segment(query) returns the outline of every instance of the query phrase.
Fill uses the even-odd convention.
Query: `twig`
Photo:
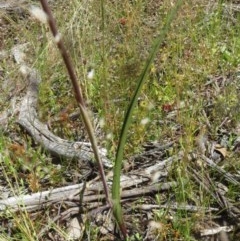
[[[201,155],[201,158],[206,162],[208,166],[212,167],[214,169],[222,175],[223,175],[225,179],[229,181],[231,183],[235,185],[236,185],[240,186],[240,184],[234,177],[234,176],[229,173],[228,173],[223,169],[216,164],[210,159],[203,155]]]
[[[201,230],[201,236],[205,236],[214,235],[219,233],[223,231],[224,232],[229,232],[233,230],[233,226],[221,226],[223,227],[218,227],[207,229]],[[222,241],[226,241],[228,240],[224,240]]]
[[[200,205],[200,207],[192,205],[178,205],[177,203],[175,204],[158,205],[154,204],[146,204],[138,205],[135,207],[133,208],[138,208],[144,210],[149,210],[158,209],[159,211],[159,208],[164,209],[182,210],[194,212],[204,211],[205,212],[219,211],[219,209],[217,208],[209,207],[211,208],[201,207]]]

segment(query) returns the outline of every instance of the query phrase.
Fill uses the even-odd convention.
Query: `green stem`
[[[113,212],[120,229],[125,239],[127,236],[126,228],[123,219],[122,210],[120,202],[120,180],[122,164],[124,149],[126,143],[127,137],[127,133],[131,123],[134,107],[136,106],[137,102],[140,92],[148,74],[151,65],[156,55],[158,50],[162,43],[178,10],[182,3],[182,0],[178,0],[174,8],[172,8],[170,12],[167,16],[166,22],[158,37],[154,43],[153,47],[147,60],[144,68],[138,80],[138,83],[125,116],[120,135],[120,138],[117,150],[114,169],[113,183],[112,190],[113,208]]]

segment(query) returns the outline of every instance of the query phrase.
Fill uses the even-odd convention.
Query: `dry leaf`
[[[68,240],[73,240],[77,239],[81,240],[82,234],[83,236],[84,227],[81,227],[77,218],[76,217],[72,219],[71,219],[69,224],[68,231]]]
[[[225,158],[227,154],[227,150],[225,147],[221,147],[223,146],[217,144],[216,146],[215,144],[214,150],[221,154],[223,158]]]

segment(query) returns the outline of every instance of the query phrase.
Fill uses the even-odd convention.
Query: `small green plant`
[[[133,114],[134,108],[136,105],[142,88],[145,81],[147,77],[153,61],[156,55],[158,50],[164,39],[165,35],[166,35],[175,16],[182,2],[178,0],[175,6],[168,15],[166,22],[159,36],[156,40],[154,44],[151,52],[147,60],[143,70],[138,80],[138,83],[134,93],[131,99],[130,104],[126,112],[122,127],[118,146],[116,156],[114,169],[113,184],[112,190],[113,208],[114,215],[125,239],[127,237],[127,233],[125,225],[121,208],[120,199],[121,201],[120,191],[121,187],[120,186],[120,179],[122,166],[122,162],[124,154],[124,149],[127,138],[128,130],[130,126]]]

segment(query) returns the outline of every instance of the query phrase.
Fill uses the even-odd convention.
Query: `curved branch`
[[[21,125],[33,138],[36,142],[40,144],[48,151],[53,155],[63,158],[78,159],[87,164],[93,161],[93,155],[90,144],[83,142],[72,142],[61,138],[55,135],[48,129],[47,125],[42,123],[38,118],[36,109],[38,100],[38,90],[41,79],[40,75],[36,70],[30,69],[29,73],[27,77],[29,82],[26,95],[22,100],[20,106],[19,115],[17,123]],[[106,164],[107,166],[107,160],[105,160]]]

